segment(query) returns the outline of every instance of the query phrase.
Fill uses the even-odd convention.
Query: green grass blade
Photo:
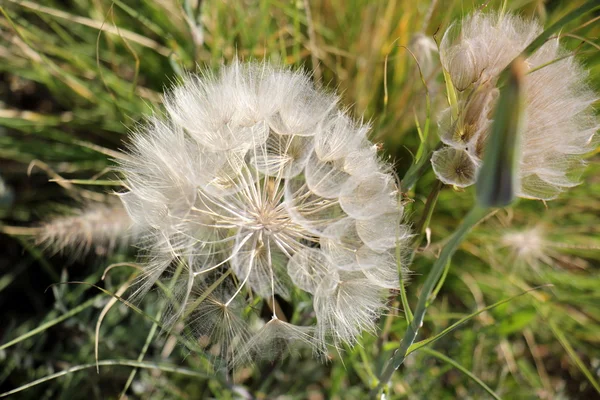
[[[43,332],[53,326],[58,324],[63,321],[83,311],[93,305],[102,295],[99,295],[83,303],[64,314],[52,320],[47,322],[32,330],[4,344],[0,346],[0,351],[12,346],[28,338],[36,335]]]
[[[393,374],[404,362],[409,348],[414,342],[422,325],[427,309],[429,298],[436,285],[443,273],[444,268],[467,235],[487,213],[487,209],[476,206],[467,215],[459,226],[455,231],[435,262],[429,273],[421,291],[416,308],[414,312],[414,318],[408,326],[399,348],[398,348],[380,376],[380,381],[377,387],[372,392],[373,395],[380,392],[389,382]]]
[[[522,57],[526,59],[528,57],[541,47],[554,34],[560,31],[564,26],[599,7],[600,7],[600,0],[590,0],[568,14],[546,29],[528,46],[524,49],[518,57]],[[499,86],[502,86],[510,74],[510,65],[504,69],[499,78]]]
[[[483,207],[505,207],[513,202],[519,189],[519,170],[521,159],[520,141],[525,129],[526,108],[525,85],[524,79],[526,67],[524,59],[518,58],[511,63],[510,72],[507,83],[501,88],[497,106],[494,114],[494,118],[484,154],[483,163],[477,178],[476,188],[477,200]]]
[[[79,24],[93,29],[100,30],[107,33],[123,37],[142,46],[149,48],[166,57],[172,53],[172,50],[160,44],[153,40],[141,35],[123,28],[110,24],[104,24],[100,21],[75,15],[59,10],[39,5],[33,2],[27,1],[7,0],[10,2],[32,11],[46,14],[56,18],[63,19],[75,24]]]
[[[423,348],[424,352],[433,356],[451,365],[466,375],[470,379],[476,383],[496,400],[501,400],[501,397],[497,394],[488,386],[480,379],[467,369],[452,359],[430,348]]]
[[[540,47],[554,34],[560,31],[564,26],[589,12],[590,12],[599,7],[600,7],[600,0],[589,0],[581,6],[574,10],[546,29],[523,51],[521,55],[526,57],[530,55]]]
[[[482,313],[490,310],[495,308],[499,306],[510,302],[515,299],[528,293],[540,289],[549,285],[543,285],[520,293],[516,295],[502,300],[479,310],[462,318],[458,321],[453,324],[436,335],[426,339],[413,344],[408,348],[407,355],[430,344],[434,342],[456,329],[463,324],[467,322]]]
[[[554,322],[550,321],[549,324],[550,327],[556,337],[567,352],[569,356],[592,385],[596,391],[600,394],[600,383],[595,379],[593,374],[589,370],[571,345],[566,336]]]
[[[162,330],[169,331],[162,323],[152,316],[148,314],[142,310],[138,307],[134,305],[120,296],[96,285],[92,284],[88,282],[74,281],[68,282],[62,282],[59,284],[79,284],[91,286],[112,297],[115,298],[123,304],[137,313],[143,316],[154,323],[156,323]],[[186,339],[182,336],[173,332],[170,333],[176,337],[179,342],[188,348],[199,351],[202,355],[202,349],[196,344]]]
[[[189,369],[167,364],[147,362],[141,362],[133,360],[104,360],[97,363],[101,366],[125,366],[137,368],[152,369],[157,369],[166,372],[170,372],[189,376],[197,378],[208,379],[213,379],[216,377]],[[96,363],[89,363],[80,365],[49,375],[7,392],[1,393],[0,397],[6,397],[25,390],[43,383],[69,374],[75,372],[96,367]]]
[[[156,332],[158,327],[158,323],[154,322],[147,336],[143,347],[138,356],[137,361],[142,362],[148,350]],[[134,368],[130,373],[124,387],[121,392],[119,399],[124,398],[125,395],[136,375],[139,368]],[[178,263],[178,266],[174,276],[169,285],[167,289],[169,292],[169,298],[171,297],[170,293],[171,294],[176,282],[182,271],[184,264],[182,263]],[[157,321],[161,319],[165,310],[167,306],[167,302],[163,301],[157,313],[155,318]]]

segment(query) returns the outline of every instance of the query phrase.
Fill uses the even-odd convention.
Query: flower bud
[[[448,56],[448,71],[451,77],[453,85],[455,86],[457,90],[462,91],[469,87],[474,82],[477,80],[481,70],[478,66],[477,58],[471,43],[467,42],[452,51]]]
[[[447,147],[435,152],[432,156],[431,160],[434,171],[439,179],[446,184],[453,185],[459,187],[466,187],[472,185],[475,181],[477,167],[476,163],[464,149]]]

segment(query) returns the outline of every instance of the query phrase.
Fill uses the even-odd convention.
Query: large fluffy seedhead
[[[175,321],[182,317],[203,336],[219,343],[221,357],[253,359],[268,353],[265,348],[274,345],[280,350],[282,339],[314,345],[322,351],[326,344],[354,343],[363,330],[375,330],[374,323],[386,305],[388,290],[398,287],[400,269],[396,250],[410,234],[402,222],[402,206],[399,202],[396,182],[386,166],[378,159],[375,148],[367,139],[368,126],[354,121],[337,107],[337,96],[314,88],[307,75],[262,63],[234,63],[215,74],[190,75],[166,97],[167,115],[163,118],[155,117],[133,134],[129,158],[120,165],[129,191],[120,195],[136,226],[146,230],[149,262],[142,279],[140,293],[178,266],[181,278],[175,298],[182,307],[174,307],[169,320]],[[248,319],[252,309],[238,306],[252,294],[264,298],[275,310],[276,296],[288,298],[294,290],[309,293],[314,299],[317,327],[297,327],[281,320],[277,314],[254,336],[241,321]],[[226,276],[220,283],[215,276]],[[229,290],[217,289],[224,284]]]
[[[475,182],[491,124],[498,92],[496,86],[499,73],[543,31],[537,22],[508,14],[487,14],[478,12],[466,17],[461,24],[453,24],[445,33],[440,46],[440,57],[456,91],[458,104],[443,112],[440,118],[440,136],[446,147],[433,154],[432,163],[437,177],[445,183],[465,188]],[[599,97],[585,84],[587,73],[559,44],[556,38],[545,44],[526,60],[527,74],[525,78],[526,124],[521,141],[520,176],[519,196],[546,200],[554,198],[564,189],[576,185],[582,164],[581,155],[592,149],[598,124],[590,105]]]

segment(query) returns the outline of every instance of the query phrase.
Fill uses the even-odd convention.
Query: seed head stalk
[[[442,250],[427,277],[417,303],[413,318],[409,323],[405,334],[400,345],[388,363],[382,374],[374,394],[380,393],[384,386],[388,384],[394,372],[402,365],[408,354],[409,349],[416,339],[418,332],[422,325],[433,292],[437,293],[436,285],[444,273],[451,258],[467,235],[488,212],[492,207],[502,207],[510,205],[514,199],[515,185],[501,183],[514,181],[519,169],[513,167],[515,156],[519,151],[518,140],[522,133],[522,101],[523,93],[521,59],[517,59],[512,64],[510,80],[506,86],[501,90],[495,122],[492,127],[490,141],[497,145],[490,148],[486,151],[481,170],[482,175],[477,184],[477,200],[472,210],[468,213]],[[436,184],[428,201],[420,230],[428,221],[430,210],[441,186]]]
[[[380,376],[378,386],[374,389],[373,394],[378,394],[390,380],[393,374],[403,363],[406,358],[409,348],[415,341],[419,330],[422,326],[425,314],[427,310],[429,299],[434,289],[444,270],[444,268],[466,236],[477,223],[487,215],[488,209],[477,204],[467,215],[461,224],[452,235],[449,241],[434,264],[425,282],[414,313],[414,316],[408,327],[399,347],[394,353],[383,372]]]

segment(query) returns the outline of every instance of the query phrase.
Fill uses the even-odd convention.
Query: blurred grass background
[[[401,177],[408,168],[420,143],[414,119],[426,123],[425,89],[408,46],[421,63],[431,98],[433,130],[436,113],[445,106],[437,55],[422,44],[422,35],[437,39],[452,20],[478,8],[498,10],[502,2],[494,0],[482,4],[470,1],[348,0],[203,0],[81,0],[1,1],[0,25],[0,283],[0,393],[63,370],[94,363],[95,324],[111,297],[85,285],[47,286],[64,280],[94,283],[113,293],[124,287],[136,271],[125,266],[111,270],[101,279],[107,265],[136,261],[134,249],[124,248],[108,257],[91,254],[82,259],[45,252],[32,240],[33,226],[120,188],[103,184],[115,177],[109,152],[123,147],[128,130],[161,105],[161,94],[183,71],[216,67],[234,58],[271,60],[312,70],[316,81],[340,91],[344,103],[357,116],[374,122],[373,137],[395,164]],[[479,315],[426,349],[412,355],[394,377],[390,398],[422,399],[481,398],[488,396],[474,376],[505,399],[600,399],[600,167],[598,153],[592,156],[582,184],[549,204],[522,200],[513,208],[498,211],[472,233],[452,262],[446,281],[428,312],[420,340],[439,332],[468,314],[542,284],[553,284]],[[177,344],[173,336],[160,335],[148,340],[153,321],[118,303],[104,317],[100,330],[100,360],[140,360],[140,364],[104,366],[66,374],[14,395],[22,399],[217,398],[364,399],[389,353],[407,328],[401,313],[382,319],[380,338],[365,335],[360,346],[332,356],[331,362],[323,365],[306,354],[240,372],[235,386],[205,376],[205,359]],[[472,204],[473,192],[443,189],[431,222],[431,243],[419,252],[407,291],[413,305],[423,278],[442,245]],[[590,71],[590,85],[600,90],[599,12],[567,25],[561,32],[563,45],[573,50]],[[542,20],[546,26],[582,4],[583,0],[508,0],[507,9]],[[434,177],[429,171],[407,197],[413,222],[419,219]],[[139,305],[146,313],[156,317],[163,303],[150,295]],[[60,178],[85,180],[83,185],[48,180]]]

